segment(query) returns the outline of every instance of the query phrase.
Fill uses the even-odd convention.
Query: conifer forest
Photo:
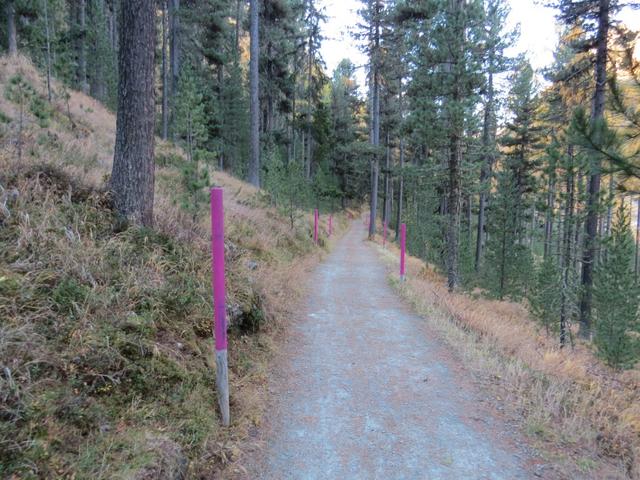
[[[350,0],[349,27],[338,40],[358,49],[353,57],[327,48],[339,2],[331,0],[0,0],[0,457],[1,478],[266,478],[640,478],[640,91],[639,2],[615,0]],[[493,397],[534,451],[534,473],[511,459],[509,447],[478,452],[495,466],[466,466],[461,445],[434,470],[387,470],[386,455],[401,458],[397,447],[369,439],[368,455],[380,455],[379,470],[322,456],[325,439],[310,444],[298,476],[277,452],[308,448],[291,441],[275,413],[267,430],[271,394],[294,426],[300,403],[319,418],[318,434],[342,442],[344,438],[323,423],[322,405],[286,386],[281,397],[269,390],[283,337],[296,344],[314,366],[310,342],[332,343],[306,321],[295,323],[299,312],[354,343],[344,360],[326,359],[308,371],[292,360],[290,379],[306,377],[305,391],[335,390],[343,361],[357,369],[370,350],[358,350],[357,338],[386,353],[374,337],[412,330],[413,318],[387,297],[403,299],[419,316],[448,319],[429,327],[448,352],[475,370],[468,376],[496,386]],[[225,190],[231,427],[218,425],[211,339],[210,186]],[[524,7],[550,14],[553,49],[545,63],[520,46],[522,26],[510,18]],[[394,348],[400,359],[384,353],[366,363],[393,387],[405,347]],[[367,415],[393,410],[403,420],[415,416],[380,393]],[[406,227],[407,278],[396,279],[403,223]],[[429,370],[422,383],[437,392],[440,373]],[[378,271],[359,272],[368,261],[390,270],[377,280]],[[413,405],[423,404],[422,392],[403,387]],[[430,452],[426,432],[408,443]],[[375,316],[382,310],[396,312],[389,324]],[[371,313],[343,324],[358,307]],[[336,445],[347,458],[359,458],[348,446]],[[492,445],[491,435],[474,440],[473,445]],[[313,234],[314,209],[321,223]],[[331,313],[341,302],[352,307]],[[358,386],[345,387],[355,399]],[[411,344],[408,333],[398,345]]]

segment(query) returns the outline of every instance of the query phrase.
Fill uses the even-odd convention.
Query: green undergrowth
[[[162,478],[169,472],[189,471],[190,478],[216,464],[225,454],[221,441],[233,436],[219,427],[213,355],[210,265],[207,236],[196,223],[191,226],[192,240],[177,239],[171,233],[134,227],[119,231],[106,193],[78,185],[60,169],[42,165],[0,173],[0,185],[15,193],[8,205],[10,216],[0,217],[0,440],[0,478],[36,478]],[[247,280],[246,250],[240,242],[247,241],[247,226],[239,222],[230,227],[228,287],[230,303],[234,305],[235,327],[229,332],[237,349],[232,355],[232,381],[251,376],[265,354],[264,338],[256,333],[269,316],[264,310],[259,287]],[[300,254],[313,250],[304,234],[292,235]]]
[[[24,58],[11,68],[23,73],[0,75],[0,288],[0,478],[136,479],[213,478],[237,459],[249,431],[259,426],[264,409],[264,387],[273,347],[303,285],[306,265],[319,256],[311,240],[310,214],[302,215],[294,226],[252,187],[227,175],[212,172],[212,182],[225,187],[227,290],[232,427],[220,428],[215,387],[215,360],[212,333],[211,268],[206,187],[196,196],[187,190],[190,180],[182,151],[159,141],[157,147],[155,229],[124,227],[114,216],[105,188],[112,155],[114,115],[99,106],[72,111],[65,102],[47,103],[41,78]],[[80,93],[70,92],[74,105],[87,101]],[[23,158],[18,160],[17,144],[22,146]],[[17,112],[24,116],[21,129]]]
[[[0,230],[0,316],[3,320],[0,351],[4,367],[2,382],[0,476],[55,477],[73,471],[83,479],[111,475],[112,458],[136,444],[141,431],[160,432],[170,429],[173,441],[195,451],[216,428],[217,419],[213,408],[205,416],[196,406],[215,403],[212,373],[204,359],[211,343],[206,325],[211,319],[205,252],[183,248],[168,236],[135,227],[119,233],[113,232],[114,218],[105,204],[109,201],[100,191],[75,200],[72,184],[60,185],[61,175],[54,179],[41,172],[4,183],[18,187],[20,194]]]

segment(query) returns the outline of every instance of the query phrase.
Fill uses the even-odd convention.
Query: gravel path
[[[365,231],[355,223],[313,275],[309,301],[284,349],[278,376],[274,382],[274,403],[264,436],[265,446],[262,457],[249,471],[250,478],[261,479],[506,479],[510,480],[530,478],[531,466],[512,429],[482,401],[483,396],[468,374],[426,326],[424,320],[410,312],[388,285],[385,270],[375,251],[364,241]]]

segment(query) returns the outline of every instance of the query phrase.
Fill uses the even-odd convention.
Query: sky
[[[514,55],[521,53],[527,53],[529,59],[535,69],[540,69],[550,64],[553,58],[553,53],[558,37],[558,30],[554,16],[554,10],[539,5],[539,0],[509,0],[512,9],[508,19],[510,28],[520,23],[521,34],[518,43],[507,53]],[[364,67],[367,61],[366,57],[358,48],[357,41],[352,38],[351,33],[359,22],[357,11],[361,4],[360,0],[319,0],[319,4],[324,7],[327,20],[323,27],[323,33],[327,38],[323,43],[321,51],[329,72],[332,72],[343,58],[350,58],[355,65]],[[640,29],[640,11],[622,11],[619,16],[631,29]],[[365,77],[364,68],[359,68],[358,73],[358,80],[362,88]]]

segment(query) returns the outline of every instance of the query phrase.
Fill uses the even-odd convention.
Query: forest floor
[[[387,270],[373,247],[364,241],[367,232],[354,223],[328,257],[313,273],[308,301],[283,346],[270,388],[272,403],[261,437],[265,439],[262,449],[249,461],[248,478],[277,479],[302,478],[345,478],[516,479],[540,477],[544,468],[544,463],[521,437],[515,424],[501,414],[474,378],[427,322],[409,309],[387,282]]]

